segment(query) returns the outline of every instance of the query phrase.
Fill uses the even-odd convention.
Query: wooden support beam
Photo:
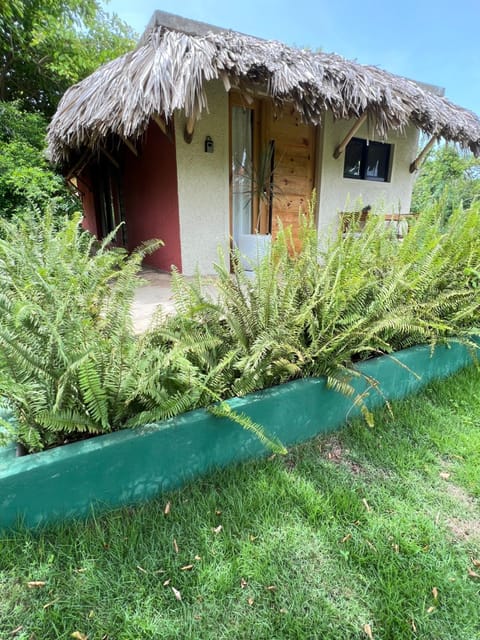
[[[187,144],[189,144],[192,142],[194,131],[196,121],[196,117],[192,114],[187,120],[185,124],[184,133],[184,139]]]
[[[249,106],[253,105],[255,101],[254,96],[249,93],[245,91],[243,92],[242,93],[242,98],[246,103]],[[258,94],[261,95],[263,94]]]
[[[424,148],[420,153],[416,159],[410,164],[410,173],[414,173],[419,168],[437,140],[437,136],[433,136],[428,142]]]
[[[230,80],[227,74],[225,72],[220,74],[220,77],[223,82],[225,90],[228,93],[231,89],[232,88]]]
[[[364,112],[358,119],[354,124],[350,130],[342,141],[335,149],[333,155],[334,159],[338,159],[345,149],[348,144],[355,135],[366,120],[368,116],[367,112]]]
[[[86,182],[81,176],[82,175],[78,175],[77,177],[76,175],[77,184],[80,183],[81,183],[84,185],[85,189],[91,192],[93,191],[92,186],[92,185]],[[82,195],[84,194],[84,191],[82,191],[79,189]]]
[[[100,150],[114,166],[118,169],[120,168],[120,166],[118,162],[105,148],[101,147],[100,146]]]
[[[120,137],[123,142],[129,149],[134,155],[138,157],[138,152],[135,146],[131,141],[124,137],[125,136],[120,135]]]
[[[69,191],[77,197],[82,198],[85,194],[80,189],[78,185],[78,179],[73,177],[66,181],[66,184]]]
[[[77,176],[81,171],[87,163],[93,153],[89,150],[86,150],[81,156],[77,163],[72,167],[70,169],[64,179],[68,182],[70,181],[72,177]]]
[[[169,140],[173,145],[174,141],[174,135],[173,120],[171,117],[167,123],[163,117],[157,114],[153,114],[152,118],[162,132]]]
[[[160,129],[164,135],[168,136],[166,124],[164,120],[160,115],[154,114],[152,117],[154,121]]]

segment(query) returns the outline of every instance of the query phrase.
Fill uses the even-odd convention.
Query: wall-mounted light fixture
[[[206,153],[213,153],[214,151],[214,143],[211,137],[210,136],[206,136],[205,141],[205,146],[204,148]]]

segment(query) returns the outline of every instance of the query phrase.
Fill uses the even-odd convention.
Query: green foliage
[[[469,570],[480,573],[472,561],[479,560],[480,474],[480,371],[475,367],[428,387],[423,393],[393,405],[394,419],[386,410],[375,411],[375,430],[366,429],[358,420],[344,430],[291,449],[288,455],[234,466],[188,483],[186,487],[134,508],[129,507],[103,515],[94,514],[87,522],[66,522],[47,529],[2,533],[0,560],[0,638],[69,640],[75,631],[96,640],[107,636],[118,640],[187,639],[218,640],[368,640],[363,627],[368,622],[376,640],[477,640],[480,636],[479,580],[467,574]],[[44,587],[27,588],[28,581],[44,581]],[[172,587],[179,591],[183,601],[176,600]],[[167,517],[164,513],[166,502],[172,506]],[[171,545],[177,540],[178,554]]]
[[[333,388],[348,394],[353,392],[350,381],[355,372],[355,361],[422,343],[434,344],[454,336],[468,342],[471,332],[477,331],[480,306],[478,283],[480,218],[479,206],[466,211],[457,210],[443,227],[438,209],[433,209],[421,216],[403,242],[395,241],[382,219],[372,216],[362,233],[353,225],[345,235],[340,234],[320,253],[312,216],[304,216],[300,251],[295,251],[287,230],[281,231],[268,256],[255,268],[255,278],[247,277],[237,256],[233,258],[233,275],[225,258],[217,265],[216,297],[203,292],[200,278],[191,284],[176,274],[174,282],[178,315],[160,323],[154,330],[157,340],[186,349],[186,356],[202,375],[204,385],[224,398],[243,394],[304,376],[326,376]]]
[[[357,375],[355,361],[422,343],[434,345],[451,337],[473,345],[468,337],[479,333],[480,289],[480,204],[455,211],[445,223],[440,208],[433,208],[420,216],[400,243],[380,218],[372,216],[361,233],[354,223],[320,251],[312,211],[302,217],[300,249],[296,251],[288,230],[281,230],[269,253],[256,268],[253,279],[244,272],[237,254],[233,255],[233,273],[224,257],[217,267],[216,295],[205,293],[199,276],[193,283],[175,273],[173,278],[177,315],[162,317],[140,338],[133,334],[130,310],[142,257],[158,244],[143,247],[128,258],[122,250],[107,250],[114,233],[99,246],[89,235],[79,230],[79,217],[58,223],[58,231],[51,214],[26,221],[0,223],[0,395],[7,399],[19,422],[17,438],[31,451],[83,436],[158,421],[198,407],[208,407],[215,416],[231,419],[252,432],[275,451],[283,451],[282,446],[242,414],[233,411],[221,401],[304,376],[325,376],[333,389],[352,396],[351,378]],[[371,426],[373,416],[363,407],[364,417]],[[363,396],[353,398],[362,407]]]
[[[137,276],[143,257],[160,246],[160,242],[149,242],[128,256],[124,250],[109,248],[116,229],[99,245],[94,238],[79,228],[80,216],[62,220],[48,212],[43,216],[31,215],[24,220],[0,221],[0,394],[14,411],[16,424],[6,437],[13,437],[31,452],[90,435],[109,432],[124,427],[133,427],[168,418],[198,406],[204,406],[221,399],[214,384],[202,377],[188,357],[188,347],[183,344],[172,348],[157,343],[149,334],[138,338],[134,335],[130,310],[135,289],[139,283]],[[220,405],[216,411],[249,429],[279,453],[285,450],[266,436],[260,426]],[[0,419],[0,426],[8,429],[8,422]]]
[[[15,103],[0,102],[0,143],[2,151],[0,155],[0,217],[9,217],[36,208],[40,210],[51,204],[64,213],[72,213],[78,206],[78,199],[69,192],[62,178],[53,172],[46,159],[44,154],[46,122],[43,115],[25,112]]]
[[[427,210],[435,203],[441,203],[443,208],[445,217],[448,217],[459,203],[463,203],[464,208],[469,208],[472,204],[480,199],[480,159],[476,159],[472,154],[460,151],[456,147],[444,145],[436,149],[425,162],[422,167],[413,189],[411,210],[420,213]]]
[[[136,400],[137,377],[141,348],[135,340],[131,326],[130,307],[137,281],[135,277],[145,253],[158,247],[158,243],[150,243],[128,257],[124,251],[107,249],[112,238],[107,238],[99,247],[93,238],[79,229],[80,215],[60,222],[57,230],[54,216],[48,212],[43,216],[31,216],[26,220],[0,221],[0,393],[14,410],[18,423],[18,440],[31,450],[53,445],[83,433],[98,433],[116,429],[144,405]]]
[[[70,214],[78,205],[77,199],[69,193],[61,178],[52,171],[45,158],[45,136],[47,119],[54,111],[61,96],[68,87],[93,71],[100,65],[133,47],[135,33],[116,16],[105,13],[97,0],[0,0],[0,183],[0,217],[6,217],[35,208],[41,210],[53,201],[54,210]]]
[[[40,111],[48,115],[52,114],[60,97],[68,87],[93,71],[101,64],[120,55],[133,47],[135,34],[118,16],[105,13],[97,0],[15,0],[7,1],[5,8],[1,3],[0,18],[0,101],[18,100],[27,110]]]

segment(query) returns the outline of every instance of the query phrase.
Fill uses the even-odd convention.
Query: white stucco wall
[[[188,275],[193,274],[197,266],[203,274],[213,274],[213,264],[217,259],[217,246],[222,245],[227,252],[229,244],[229,129],[228,96],[221,82],[211,82],[207,88],[207,94],[209,113],[204,112],[196,124],[192,142],[188,145],[184,140],[184,131],[185,119],[182,113],[175,113],[176,152],[182,263],[182,272]],[[206,153],[204,149],[206,136],[210,136],[214,144],[214,153]]]
[[[182,272],[188,275],[193,274],[197,266],[203,274],[213,274],[213,265],[217,260],[217,249],[220,244],[228,252],[230,231],[229,222],[229,99],[220,80],[208,84],[207,89],[209,113],[205,112],[196,124],[192,142],[188,145],[183,138],[185,116],[179,112],[175,114],[176,151],[182,263]],[[418,145],[418,130],[412,126],[402,132],[391,132],[386,141],[393,145],[390,182],[380,182],[343,178],[344,153],[336,161],[333,157],[334,150],[351,128],[355,121],[334,121],[331,114],[327,113],[320,132],[317,150],[317,190],[318,224],[320,235],[338,224],[340,211],[357,210],[359,202],[387,213],[406,213],[410,211],[411,194],[415,176],[409,172],[410,163],[415,159]],[[375,139],[365,123],[355,137]],[[214,153],[204,153],[205,136],[210,136],[214,143]]]
[[[320,234],[338,225],[340,211],[351,210],[358,210],[358,201],[362,202],[363,206],[371,205],[373,210],[377,209],[386,213],[406,213],[410,211],[411,196],[415,175],[409,172],[410,163],[415,159],[418,145],[418,130],[411,125],[403,133],[391,132],[386,141],[372,135],[366,122],[355,135],[356,137],[387,142],[393,145],[393,155],[390,182],[381,182],[343,178],[345,154],[336,159],[332,158],[335,148],[343,140],[354,124],[353,120],[334,121],[331,114],[327,113],[321,134],[317,160],[318,174],[317,190],[318,206],[318,224]]]

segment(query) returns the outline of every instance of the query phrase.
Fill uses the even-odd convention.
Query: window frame
[[[353,137],[346,146],[343,170],[343,178],[345,179],[362,180],[374,182],[390,182],[391,178],[393,151],[393,144],[367,140],[362,138]],[[386,155],[385,160],[386,169],[384,177],[367,176],[367,172],[369,151],[372,145],[385,148]],[[352,142],[356,145],[361,144],[360,175],[349,175],[346,171],[346,167],[349,147]]]

